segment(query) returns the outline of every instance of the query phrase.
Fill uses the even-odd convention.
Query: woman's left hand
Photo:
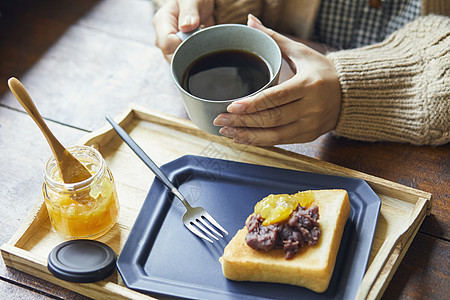
[[[227,108],[228,113],[221,114],[213,121],[216,126],[224,126],[219,130],[222,135],[232,138],[237,143],[257,145],[262,146],[313,141],[321,135],[334,129],[337,123],[340,111],[341,97],[341,90],[335,67],[325,56],[301,43],[296,42],[263,26],[257,18],[249,15],[248,26],[256,28],[268,34],[277,42],[285,59],[294,73],[293,77],[273,87],[267,89],[255,95],[232,103]]]

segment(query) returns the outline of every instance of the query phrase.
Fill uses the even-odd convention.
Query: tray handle
[[[387,286],[394,273],[395,272],[390,272],[396,270],[419,228],[428,212],[427,205],[429,205],[430,200],[420,196],[406,226],[401,230],[401,234],[397,236],[390,236],[379,250],[377,255],[362,280],[355,299],[380,299],[382,294],[380,290],[384,290]],[[387,280],[380,286],[376,286],[377,280],[383,273],[387,273]],[[392,268],[389,270],[385,271],[386,267]],[[410,230],[412,226],[414,229]]]

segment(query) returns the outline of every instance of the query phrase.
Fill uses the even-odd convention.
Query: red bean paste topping
[[[314,246],[318,244],[321,233],[317,220],[319,219],[319,210],[317,204],[306,209],[298,204],[297,208],[286,221],[279,223],[266,226],[262,225],[263,219],[259,214],[253,215],[250,217],[246,225],[248,229],[248,233],[245,239],[246,243],[252,248],[256,250],[262,250],[267,251],[278,248],[283,248],[286,252],[285,259],[291,259],[303,246]]]

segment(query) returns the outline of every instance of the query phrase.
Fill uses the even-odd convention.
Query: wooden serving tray
[[[359,178],[366,181],[381,199],[381,207],[367,270],[358,291],[357,299],[376,299],[380,298],[401,261],[424,219],[431,211],[431,194],[366,174],[274,147],[264,148],[235,144],[229,139],[204,133],[189,121],[132,105],[115,119],[154,161],[158,165],[162,165],[187,154],[197,155],[290,169],[326,174]],[[126,287],[117,271],[106,280],[96,283],[80,284],[72,283],[57,279],[47,269],[47,258],[52,248],[66,240],[52,229],[45,204],[41,196],[30,215],[16,234],[0,248],[6,265],[20,270],[92,298],[152,298]],[[124,246],[142,204],[153,181],[154,176],[109,125],[84,137],[79,143],[95,147],[101,152],[114,175],[121,208],[118,223],[104,236],[98,240],[107,243],[118,255]]]

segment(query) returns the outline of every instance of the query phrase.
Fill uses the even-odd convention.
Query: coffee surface
[[[249,52],[238,50],[224,50],[205,55],[194,61],[187,69],[183,77],[183,88],[192,95],[205,99],[212,100],[227,100],[240,98],[251,94],[257,91],[266,85],[270,79],[270,71],[265,61],[257,55]]]

